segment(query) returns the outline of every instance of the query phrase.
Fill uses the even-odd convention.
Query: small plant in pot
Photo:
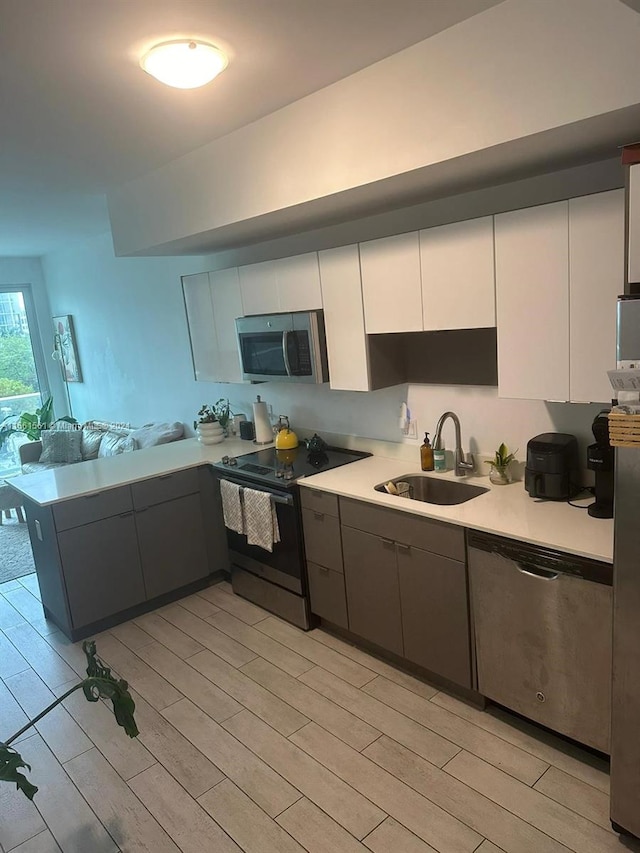
[[[510,453],[506,444],[502,443],[495,452],[493,459],[487,461],[491,466],[489,477],[491,482],[498,485],[502,485],[510,483],[511,479],[509,471],[509,465],[515,458],[517,451]]]
[[[217,444],[224,440],[224,430],[217,416],[214,406],[203,404],[198,413],[198,420],[193,422],[197,433],[199,441],[205,444]]]

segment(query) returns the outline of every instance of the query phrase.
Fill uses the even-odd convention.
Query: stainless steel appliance
[[[323,311],[312,311],[244,317],[236,319],[237,340],[243,379],[258,381],[279,381],[313,383],[322,383],[328,381],[328,366]]]
[[[468,538],[469,573],[476,645],[478,691],[492,700],[565,735],[604,752],[608,752],[610,723],[612,571],[608,564],[472,531]]]
[[[552,500],[567,500],[577,491],[578,473],[578,445],[575,436],[562,433],[546,433],[535,436],[528,442],[525,473],[525,489],[531,497]]]
[[[227,537],[230,553],[232,587],[235,592],[305,630],[311,627],[298,479],[356,461],[371,455],[364,452],[321,446],[317,435],[312,445],[318,449],[309,451],[305,446],[283,450],[267,448],[236,458],[223,457],[222,461],[214,465],[218,478],[228,480],[244,487],[266,491],[271,495],[278,521],[281,542],[274,544],[272,552],[248,543],[244,535],[227,529]]]

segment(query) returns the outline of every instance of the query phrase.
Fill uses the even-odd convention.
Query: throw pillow
[[[85,426],[82,429],[81,450],[83,460],[90,460],[98,457],[101,440],[105,434],[104,431]]]
[[[56,429],[41,431],[42,451],[39,461],[45,463],[73,463],[82,461],[81,442],[81,432],[77,430]]]
[[[147,424],[133,431],[132,435],[135,439],[139,448],[141,449],[174,441],[183,437],[184,433],[184,428],[183,424],[179,422],[169,423],[153,423]]]
[[[136,451],[137,447],[135,440],[130,436],[124,436],[114,432],[109,431],[103,435],[98,452],[98,458],[104,458],[119,455],[126,452]]]

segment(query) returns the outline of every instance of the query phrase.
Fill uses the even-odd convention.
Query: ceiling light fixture
[[[212,44],[190,39],[163,42],[154,46],[141,58],[140,65],[145,71],[163,83],[176,88],[187,89],[200,87],[210,82],[228,66],[228,60],[225,54]]]

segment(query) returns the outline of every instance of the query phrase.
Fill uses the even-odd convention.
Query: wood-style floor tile
[[[498,708],[492,707],[485,711],[474,708],[447,694],[441,692],[433,697],[432,701],[509,742],[521,748],[547,763],[557,767],[567,773],[608,794],[609,790],[609,767],[607,762],[556,736],[524,720]]]
[[[366,853],[367,849],[357,840],[307,798],[302,798],[277,817],[277,822],[310,853]]]
[[[11,853],[60,853],[60,848],[49,831],[47,830],[20,845],[12,850]]]
[[[547,769],[548,764],[536,758],[529,753],[466,721],[447,710],[382,677],[378,677],[363,688],[363,690],[408,717],[418,722],[463,748],[529,785],[533,785]]]
[[[26,798],[23,793],[7,783],[0,783],[0,840],[1,850],[8,851],[46,830],[46,826],[42,817],[36,808],[35,804]],[[13,744],[14,748],[23,755],[27,741],[35,739],[33,735],[28,740],[24,740],[19,744]],[[27,777],[36,783],[33,774],[26,772]]]
[[[269,661],[291,675],[296,677],[313,667],[313,663],[284,646],[262,632],[248,625],[229,613],[220,610],[216,615],[207,619],[209,623],[251,650],[261,657]]]
[[[255,754],[188,700],[184,699],[164,711],[163,715],[201,752],[225,775],[233,781],[270,816],[275,817],[300,798],[301,794]]]
[[[21,655],[5,634],[0,629],[0,678],[6,678],[28,669],[29,665],[25,658]]]
[[[41,594],[36,572],[28,575],[24,576],[19,579],[20,584],[39,600],[41,600]]]
[[[534,786],[534,789],[540,792],[586,818],[611,831],[610,812],[610,804],[609,797],[601,791],[590,786],[554,767],[550,767],[547,771]]]
[[[182,698],[182,694],[177,691],[173,686],[129,649],[113,636],[105,634],[100,637],[100,642],[97,647],[98,653],[102,660],[130,684],[135,687],[136,691],[154,707],[158,710],[162,710]]]
[[[59,761],[63,763],[91,748],[93,744],[74,720],[63,707],[57,706],[37,723],[35,728]],[[6,680],[6,684],[29,718],[33,718],[53,702],[57,697],[46,686],[34,671],[29,669]]]
[[[323,669],[317,667],[301,676],[300,680],[332,701],[363,720],[376,729],[408,747],[437,766],[442,766],[459,751],[460,747],[364,692],[355,688]]]
[[[272,820],[240,789],[229,780],[225,780],[201,797],[198,801],[202,806],[240,847],[244,853],[304,853],[303,848],[276,823]]]
[[[565,847],[489,799],[418,756],[414,753],[387,737],[382,737],[362,753],[397,778],[472,828],[481,836],[486,836],[510,853],[566,853]]]
[[[34,669],[50,689],[73,679],[76,674],[31,625],[25,623],[5,630],[5,634],[27,662]]]
[[[81,678],[86,677],[87,660],[82,648],[82,642],[74,643],[65,636],[60,630],[49,633],[43,638],[51,647],[71,668]]]
[[[265,660],[258,658],[241,668],[246,674],[306,716],[337,736],[357,750],[361,750],[380,736],[380,732],[360,719],[312,689]]]
[[[4,682],[0,680],[0,741],[4,742],[16,732],[25,725],[28,720],[27,716],[20,705],[13,696],[9,689],[5,686]],[[29,735],[35,733],[34,730],[30,730]]]
[[[4,596],[0,595],[0,629],[9,628],[22,623],[26,621],[24,617],[14,608]]]
[[[185,696],[197,705],[214,720],[219,721],[226,719],[241,710],[242,706],[229,695],[184,661],[175,655],[167,648],[158,642],[154,642],[138,650],[138,655],[151,667],[159,673]]]
[[[437,853],[434,848],[427,844],[396,821],[390,816],[364,840],[364,844],[374,853],[411,853]]]
[[[400,781],[362,754],[357,752],[315,724],[311,723],[289,738],[341,779],[365,796],[383,812],[392,817],[424,841],[442,853],[472,853],[479,845],[483,837],[460,821]]]
[[[20,751],[26,761],[32,766],[30,780],[40,788],[34,799],[37,806],[54,838],[65,853],[111,853],[118,849],[94,811],[87,804],[87,788],[81,783],[77,788],[38,735],[21,744]],[[92,748],[64,765],[67,769],[76,762],[86,762],[87,757],[98,753]],[[105,781],[100,787],[102,797],[108,796],[109,786]]]
[[[157,614],[151,613],[136,618],[135,623],[155,640],[163,644],[182,660],[194,655],[203,650],[203,646]]]
[[[163,609],[162,614],[163,618],[208,649],[212,651],[227,662],[236,667],[240,667],[256,657],[256,654],[207,622],[177,604]]]
[[[220,589],[218,585],[215,585],[202,590],[197,594],[209,601],[215,606],[232,614],[242,621],[250,625],[255,624],[265,619],[268,614],[261,608],[236,595],[230,594]]]
[[[187,663],[232,697],[245,708],[250,710],[283,735],[287,736],[308,723],[309,719],[239,670],[231,666],[207,649],[190,658]]]
[[[448,773],[554,838],[577,853],[620,853],[620,842],[617,836],[590,822],[556,802],[466,752],[461,752],[445,767]]]
[[[164,768],[157,764],[142,772],[130,781],[130,787],[183,853],[202,853],[208,849],[217,853],[242,853],[242,851],[196,801],[188,795]]]
[[[206,619],[221,611],[220,609],[206,599],[196,594],[179,599],[179,605],[192,613],[202,619]]]
[[[269,636],[298,653],[303,657],[357,687],[361,687],[370,681],[375,677],[375,673],[314,639],[301,630],[285,623],[275,617],[271,617],[258,624],[258,629]]]
[[[152,642],[154,638],[149,634],[143,630],[132,620],[110,628],[109,633],[130,649],[134,651]],[[97,638],[98,651],[100,646],[100,638]]]
[[[475,853],[505,853],[502,850],[486,839],[480,846]]]
[[[44,613],[40,600],[36,597],[24,587],[20,584],[19,588],[4,593],[6,600],[29,622],[44,618]]]
[[[298,746],[280,735],[248,711],[244,711],[224,723],[224,727],[248,747],[277,772],[354,836],[361,839],[383,820],[386,815],[359,793],[339,779]]]
[[[1,584],[0,585],[0,594],[3,594],[9,591],[20,589],[22,585],[18,579],[15,580],[7,581]]]

